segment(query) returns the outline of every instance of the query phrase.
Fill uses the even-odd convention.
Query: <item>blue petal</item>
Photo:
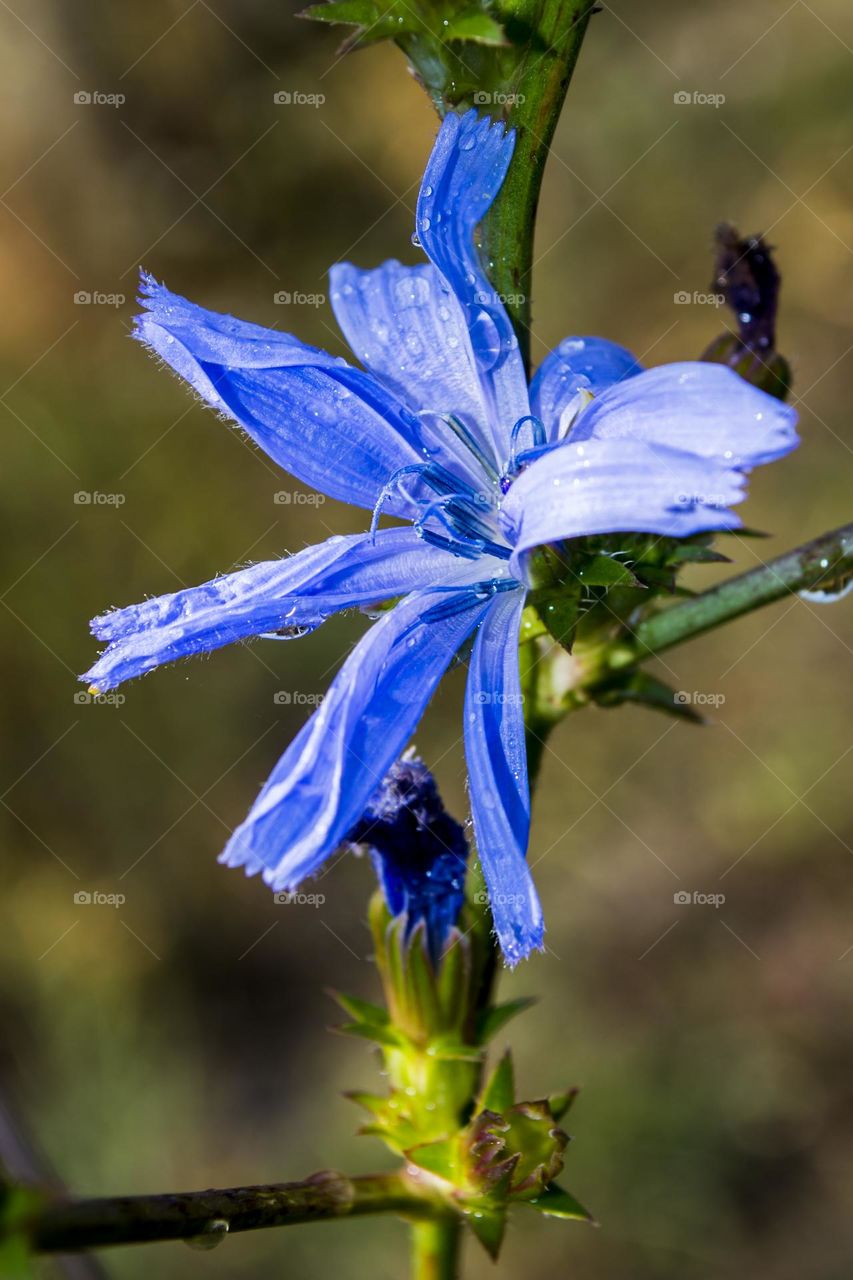
[[[622,532],[649,532],[682,538],[702,531],[737,528],[741,522],[728,508],[744,499],[745,477],[727,464],[673,449],[632,440],[591,440],[576,445],[574,437],[533,462],[514,482],[504,500],[501,513],[502,528],[515,549],[509,565],[518,578],[524,577],[526,552],[537,546],[585,535]]]
[[[472,813],[479,855],[487,885],[494,925],[506,961],[512,966],[542,944],[544,928],[540,903],[525,858],[529,836],[530,808],[525,739],[524,712],[519,673],[519,630],[526,592],[519,590],[497,595],[480,626],[473,649],[465,699],[465,739]]]
[[[548,441],[556,442],[564,436],[580,392],[586,391],[598,396],[614,384],[642,373],[642,367],[626,348],[601,338],[593,337],[571,337],[563,340],[545,359],[532,380],[530,391],[531,412],[545,424]],[[568,408],[567,421],[562,421],[562,416]]]
[[[265,880],[275,889],[292,889],[318,868],[354,828],[383,779],[407,743],[444,671],[487,607],[487,601],[461,581],[456,596],[430,591],[413,593],[375,623],[348,658],[317,712],[305,725],[276,766],[244,823],[235,831],[220,859],[230,866],[245,866],[249,875],[263,870]],[[438,616],[431,620],[429,611],[435,608]]]
[[[355,356],[412,411],[424,413],[425,435],[444,445],[435,456],[448,467],[461,457],[471,479],[482,480],[480,469],[471,469],[472,455],[458,443],[438,417],[457,416],[481,445],[491,452],[489,409],[480,382],[463,308],[438,271],[430,264],[407,267],[392,259],[373,271],[362,271],[345,262],[331,268],[332,305],[339,324]]]
[[[92,631],[98,639],[110,642],[107,650],[83,678],[101,690],[111,689],[164,663],[217,648],[246,637],[281,629],[314,629],[332,613],[345,608],[381,601],[439,581],[458,568],[458,559],[442,549],[423,543],[411,528],[391,528],[369,536],[335,537],[283,560],[260,563],[204,584],[111,612],[92,621]]]
[[[424,461],[418,423],[389,391],[369,375],[290,336],[207,311],[175,295],[145,275],[141,300],[147,311],[137,318],[135,336],[161,356],[205,401],[241,425],[271,458],[304,482],[334,498],[372,509],[385,482],[401,467]],[[405,500],[398,495],[390,500],[387,509],[400,515],[408,510]]]
[[[714,363],[686,362],[659,366],[610,388],[587,407],[572,430],[571,442],[589,439],[632,439],[667,446],[722,461],[733,467],[751,467],[780,458],[798,445],[796,410],[754,387],[729,368]]]
[[[529,412],[526,377],[512,324],[502,302],[483,269],[474,241],[474,231],[492,204],[502,184],[511,160],[515,141],[514,131],[506,132],[503,123],[478,118],[475,108],[461,117],[452,113],[444,118],[425,172],[417,205],[416,225],[419,241],[464,308],[473,349],[484,390],[490,402],[492,435],[497,462],[505,463],[509,455],[509,434],[514,423]]]

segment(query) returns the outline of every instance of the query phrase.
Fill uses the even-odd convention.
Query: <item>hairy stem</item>
[[[310,1222],[391,1212],[414,1218],[428,1218],[437,1211],[428,1198],[416,1191],[402,1173],[351,1177],[327,1170],[300,1182],[174,1194],[79,1200],[48,1200],[34,1210],[25,1227],[35,1249],[42,1252],[69,1252],[112,1245],[181,1240],[210,1247],[226,1234]]]

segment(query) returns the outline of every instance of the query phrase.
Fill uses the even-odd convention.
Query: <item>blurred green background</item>
[[[316,883],[323,907],[276,907],[264,887],[216,865],[216,853],[365,622],[338,619],[304,643],[242,645],[131,685],[121,706],[74,701],[96,647],[86,632],[89,616],[364,524],[357,512],[298,502],[294,485],[127,339],[139,263],[195,300],[343,352],[324,294],[329,263],[412,260],[413,198],[436,125],[428,103],[391,46],[339,59],[336,33],[294,21],[291,5],[255,0],[150,0],[144,5],[11,0],[1,6],[0,237],[4,537],[0,540],[3,667],[0,1078],[33,1137],[70,1187],[87,1194],[183,1189],[298,1177],[328,1165],[360,1172],[386,1163],[340,1091],[376,1084],[371,1052],[327,1033],[336,1016],[323,988],[374,991],[365,916],[370,870],[349,857]],[[793,599],[670,654],[660,673],[681,689],[715,696],[714,723],[701,731],[634,710],[578,715],[554,736],[538,798],[531,855],[548,917],[548,952],[505,978],[504,994],[539,993],[542,1002],[509,1030],[527,1097],[568,1082],[583,1085],[565,1182],[602,1220],[599,1231],[516,1216],[497,1268],[470,1252],[470,1277],[694,1278],[754,1274],[775,1280],[848,1277],[853,1256],[853,833],[850,813],[851,603],[821,610]],[[773,539],[725,547],[742,569],[849,518],[853,349],[853,15],[846,0],[701,4],[618,0],[594,18],[547,172],[537,244],[536,361],[566,333],[603,333],[657,362],[695,357],[722,326],[714,307],[692,298],[709,290],[711,230],[722,217],[770,236],[785,275],[780,344],[795,366],[804,447],[754,478],[746,519]],[[403,1275],[404,1227],[382,1219],[237,1237],[208,1257],[171,1244],[103,1255],[106,1271],[117,1278],[320,1276],[398,1280]],[[458,675],[446,682],[416,740],[457,814],[465,814]],[[726,894],[722,907],[675,904],[680,891]],[[120,908],[74,903],[78,891],[125,895]],[[323,95],[322,103],[275,104],[273,94]],[[120,105],[74,101],[78,94],[124,95]],[[693,102],[694,94],[724,94],[722,105]],[[74,302],[80,292],[125,300]],[[120,497],[80,504],[75,493]]]

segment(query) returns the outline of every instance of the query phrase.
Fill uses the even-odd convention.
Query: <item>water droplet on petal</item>
[[[492,368],[501,352],[501,342],[497,327],[494,321],[487,311],[481,310],[477,314],[470,328],[470,336],[475,355],[479,363],[486,369]]]

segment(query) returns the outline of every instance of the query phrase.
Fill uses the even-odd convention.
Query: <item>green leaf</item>
[[[397,1049],[404,1048],[406,1044],[405,1038],[388,1027],[383,1027],[365,1023],[353,1022],[334,1028],[337,1033],[369,1040],[381,1045]]]
[[[497,1260],[505,1233],[506,1221],[506,1211],[504,1207],[494,1208],[477,1207],[465,1211],[465,1220],[479,1242],[486,1251],[492,1260]]]
[[[440,958],[436,982],[437,997],[441,1010],[442,1025],[459,1035],[468,1015],[471,990],[471,945],[458,929],[453,928],[448,936],[444,951]]]
[[[592,696],[597,705],[608,708],[632,702],[699,724],[705,724],[705,719],[689,702],[681,700],[680,695],[663,682],[645,671],[635,670],[626,673],[592,690]]]
[[[485,1043],[496,1035],[513,1018],[537,1002],[535,997],[522,997],[490,1008],[479,1015],[477,1022],[476,1033],[478,1042]]]
[[[577,1086],[560,1093],[550,1095],[548,1099],[548,1104],[551,1114],[556,1122],[566,1115],[571,1108],[579,1093]]]
[[[442,1139],[437,1141],[416,1146],[406,1151],[406,1157],[411,1163],[428,1172],[449,1182],[453,1182],[458,1166],[458,1155],[456,1141],[449,1139]]]
[[[374,1026],[383,1026],[388,1024],[389,1016],[386,1010],[379,1006],[360,998],[331,990],[327,993],[356,1021]]]
[[[668,558],[669,564],[698,563],[731,563],[731,559],[707,546],[702,546],[689,543],[683,543],[675,548]]]
[[[444,38],[448,40],[466,40],[481,44],[495,46],[505,46],[509,44],[503,26],[488,14],[480,10],[467,13],[450,20],[449,25],[443,29]]]
[[[578,572],[578,577],[585,585],[609,588],[619,586],[643,587],[639,580],[623,562],[607,555],[600,554],[594,556],[583,564]]]
[[[345,1092],[344,1096],[351,1101],[362,1107],[375,1116],[383,1115],[388,1110],[389,1100],[387,1096],[375,1095],[362,1091],[351,1090]]]
[[[514,1104],[514,1072],[511,1051],[507,1050],[499,1062],[487,1083],[477,1104],[477,1110],[481,1111],[486,1110],[502,1115]]]
[[[587,1209],[568,1192],[555,1183],[551,1183],[536,1199],[523,1202],[544,1215],[570,1220],[583,1220],[592,1223],[594,1219]]]
[[[425,921],[421,921],[414,930],[408,943],[401,942],[404,934],[400,933],[401,945],[404,949],[403,962],[403,976],[407,989],[406,995],[411,1017],[416,1025],[428,1034],[441,1027],[441,1020],[435,973],[428,951]]]

